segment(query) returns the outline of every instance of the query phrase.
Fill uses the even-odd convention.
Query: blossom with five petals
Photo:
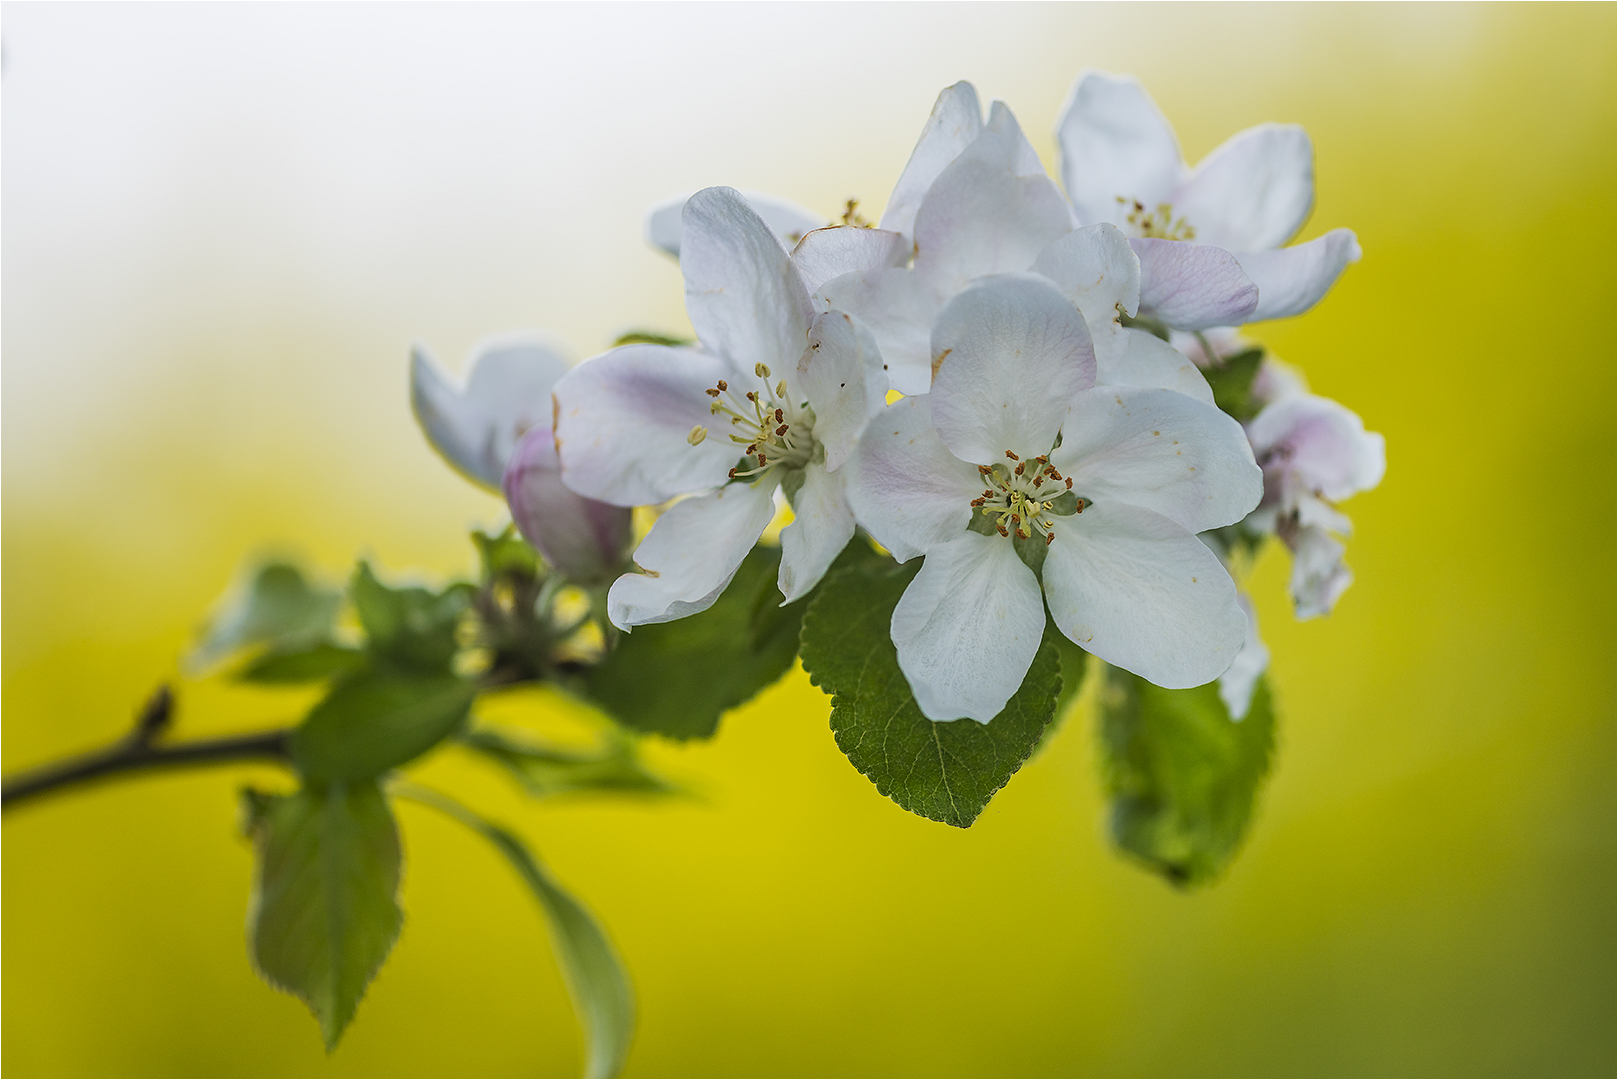
[[[1021,684],[1037,650],[1045,622],[1045,599],[1060,631],[1099,657],[1170,688],[1207,684],[1228,667],[1242,644],[1246,623],[1228,572],[1195,534],[1240,520],[1259,500],[1263,483],[1239,424],[1210,405],[1161,389],[1095,386],[1095,357],[1086,320],[1054,285],[1035,274],[1013,274],[979,280],[949,301],[933,327],[931,350],[941,359],[929,394],[897,400],[871,422],[849,466],[848,496],[862,524],[901,561],[926,557],[892,615],[891,629],[900,665],[924,714],[935,720],[992,720]],[[1043,563],[1038,576],[1023,557]]]
[[[1319,302],[1347,265],[1361,257],[1357,239],[1349,229],[1335,229],[1312,241],[1285,247],[1306,221],[1314,202],[1313,145],[1298,125],[1264,124],[1238,132],[1192,169],[1184,161],[1173,129],[1136,79],[1087,70],[1076,81],[1057,127],[1063,182],[1078,218],[1087,223],[1110,221],[1130,231],[1148,279],[1159,262],[1176,263],[1188,258],[1188,247],[1210,246],[1228,251],[1257,289],[1256,306],[1242,317],[1224,323],[1255,322],[1299,314]],[[1208,321],[1189,326],[1163,319],[1172,328],[1193,330],[1221,324]],[[1147,294],[1142,307],[1151,315],[1158,299]]]
[[[815,313],[801,274],[768,226],[733,188],[709,188],[684,203],[681,248],[687,310],[701,348],[629,345],[583,362],[555,386],[556,442],[565,484],[583,495],[623,506],[655,504],[690,493],[661,516],[633,556],[643,573],[623,575],[608,592],[608,616],[620,629],[676,619],[711,607],[771,520],[778,488],[788,497],[797,517],[781,534],[780,590],[789,602],[811,590],[854,533],[854,519],[844,494],[841,467],[888,391],[876,345],[855,320],[840,312]]]

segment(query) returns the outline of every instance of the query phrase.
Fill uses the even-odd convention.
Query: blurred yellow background
[[[1253,579],[1283,713],[1279,761],[1244,854],[1214,888],[1181,895],[1107,849],[1089,717],[1075,716],[967,832],[916,819],[877,794],[835,748],[823,695],[799,672],[728,718],[712,744],[650,747],[655,764],[702,793],[684,802],[525,802],[503,778],[448,750],[415,772],[517,828],[609,926],[637,982],[642,1023],[628,1066],[636,1074],[1612,1074],[1614,1065],[1614,6],[1253,6],[33,6],[4,7],[3,760],[8,771],[116,738],[246,555],[292,549],[338,578],[357,553],[440,579],[469,569],[468,526],[499,522],[503,507],[453,476],[417,435],[406,402],[406,350],[418,339],[455,367],[483,334],[537,326],[596,352],[626,327],[684,328],[678,267],[642,245],[640,213],[657,198],[715,183],[770,191],[832,214],[850,194],[878,212],[940,87],[963,77],[1010,104],[1053,170],[1052,123],[1082,66],[1137,73],[1171,118],[1192,161],[1240,128],[1269,119],[1305,123],[1317,145],[1319,198],[1305,238],[1343,224],[1357,229],[1366,255],[1315,312],[1256,334],[1388,438],[1387,481],[1351,502],[1355,583],[1329,620],[1293,623],[1284,598],[1285,556],[1270,550]],[[236,786],[286,783],[274,770],[236,767],[117,782],[5,815],[3,1054],[6,1074],[571,1074],[581,1043],[537,910],[492,850],[429,811],[404,806],[406,930],[340,1048],[328,1059],[305,1008],[254,977],[242,943],[251,853],[234,832]],[[199,735],[287,722],[307,697],[236,689],[181,681],[179,731]],[[544,699],[514,697],[493,710],[543,729],[559,722]]]

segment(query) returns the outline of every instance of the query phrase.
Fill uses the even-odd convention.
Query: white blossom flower
[[[1033,270],[1053,279],[1086,315],[1095,338],[1099,380],[1109,384],[1173,388],[1211,402],[1205,380],[1173,350],[1145,331],[1124,329],[1119,314],[1135,315],[1142,293],[1141,265],[1122,233],[1109,224],[1078,230],[1062,193],[1050,179],[1007,106],[995,101],[984,125],[975,89],[963,81],[943,90],[882,217],[881,228],[898,239],[899,260],[914,250],[909,269],[897,262],[827,276],[816,291],[817,301],[856,314],[870,327],[884,354],[893,388],[908,395],[927,392],[932,376],[930,337],[934,319],[948,301],[974,280],[995,273]],[[1186,309],[1213,313],[1218,322],[1249,312],[1257,294],[1226,252],[1188,250],[1175,279],[1154,286]]]
[[[1385,471],[1385,443],[1382,435],[1365,431],[1361,417],[1335,401],[1307,393],[1289,393],[1270,403],[1248,424],[1248,435],[1265,479],[1264,499],[1247,524],[1256,531],[1276,533],[1292,552],[1293,560],[1290,587],[1298,619],[1328,614],[1353,578],[1343,561],[1344,545],[1331,534],[1349,535],[1351,524],[1334,504],[1380,483]]]
[[[621,628],[675,619],[704,610],[714,602],[773,516],[777,488],[787,495],[796,518],[781,534],[782,558],[778,584],[788,602],[811,590],[853,534],[855,521],[844,496],[842,466],[888,390],[876,345],[855,320],[838,311],[816,314],[801,275],[769,228],[734,189],[710,187],[685,202],[681,254],[688,312],[701,349],[631,344],[580,364],[556,385],[556,442],[565,483],[580,494],[623,506],[654,504],[691,493],[664,513],[633,555],[643,573],[620,576],[608,594],[608,617]]]
[[[1241,319],[1225,319],[1226,323],[1263,321],[1302,313],[1321,299],[1347,265],[1361,257],[1353,231],[1339,228],[1306,243],[1285,247],[1306,221],[1314,202],[1313,149],[1307,134],[1298,125],[1264,124],[1242,131],[1214,150],[1193,169],[1185,163],[1172,128],[1136,80],[1089,70],[1077,79],[1057,127],[1063,181],[1078,218],[1087,223],[1110,221],[1131,232],[1147,278],[1155,278],[1158,263],[1184,261],[1190,248],[1209,246],[1228,251],[1257,289],[1256,306]],[[1203,319],[1199,325],[1163,317],[1166,326],[1190,330],[1221,324]],[[1160,315],[1157,296],[1143,296],[1143,311]]]
[[[1052,283],[1034,274],[1006,274],[979,281],[949,300],[931,333],[937,368],[930,393],[897,400],[871,422],[849,466],[848,495],[860,522],[899,559],[926,558],[892,615],[891,629],[900,665],[924,714],[935,720],[992,720],[1022,683],[1043,634],[1046,599],[1059,630],[1099,657],[1162,685],[1182,688],[1208,683],[1229,667],[1242,644],[1246,624],[1230,576],[1195,534],[1240,520],[1259,500],[1263,482],[1240,426],[1215,408],[1178,393],[1157,389],[1095,386],[1095,355],[1085,318]],[[1018,549],[1044,564],[1037,577]]]
[[[518,442],[531,427],[549,424],[551,389],[572,364],[568,349],[543,335],[521,334],[491,338],[472,350],[464,386],[459,386],[443,372],[421,344],[413,347],[411,361],[411,402],[415,416],[430,444],[449,464],[474,484],[499,492],[508,461]]]
[[[829,224],[825,217],[787,200],[757,192],[739,192],[741,196],[786,249],[790,250],[809,232]],[[683,209],[691,194],[666,199],[648,211],[644,223],[645,238],[650,245],[679,260],[683,230]]]

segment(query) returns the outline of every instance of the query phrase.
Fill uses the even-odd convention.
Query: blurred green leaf
[[[531,795],[542,796],[586,792],[662,794],[676,792],[676,788],[645,769],[638,759],[633,741],[620,737],[605,750],[594,754],[567,753],[529,746],[491,728],[479,728],[462,735],[460,741],[472,750],[497,762],[511,773]]]
[[[711,737],[722,713],[743,703],[779,679],[792,666],[805,599],[783,607],[776,583],[780,549],[761,545],[751,550],[728,587],[707,611],[668,623],[642,626],[619,638],[615,649],[584,676],[583,687],[588,697],[627,727],[681,739]]]
[[[1274,748],[1276,719],[1267,679],[1260,677],[1246,718],[1233,723],[1219,695],[1217,682],[1186,690],[1167,690],[1118,668],[1108,668],[1100,697],[1100,737],[1103,774],[1111,799],[1111,832],[1116,845],[1141,859],[1173,883],[1184,886],[1202,884],[1216,877],[1236,855],[1251,819],[1258,789],[1268,775]]]
[[[456,630],[461,618],[470,605],[474,589],[460,582],[438,593],[421,587],[391,588],[378,580],[367,563],[360,561],[350,582],[350,596],[367,638],[367,647],[374,655],[390,663],[422,671],[447,671],[457,648]]]
[[[540,574],[540,559],[538,553],[517,531],[513,523],[497,536],[474,530],[470,536],[479,553],[482,580],[486,583],[505,577],[535,578]]]
[[[634,344],[651,344],[675,347],[689,346],[695,343],[695,339],[673,336],[646,330],[631,330],[619,336],[613,343],[613,347]]]
[[[1063,679],[1054,628],[1049,628],[1023,683],[999,715],[986,725],[969,720],[931,722],[922,714],[900,669],[889,632],[893,608],[921,565],[919,560],[906,565],[853,565],[827,578],[815,593],[803,623],[802,659],[813,683],[832,695],[831,725],[839,747],[881,793],[917,815],[963,828],[969,826],[1030,755],[1052,719]]]
[[[371,779],[424,753],[454,731],[467,715],[476,690],[473,682],[451,675],[430,675],[381,669],[358,671],[338,682],[308,715],[290,738],[293,762],[303,776],[316,782]]]
[[[610,940],[590,912],[548,875],[520,838],[442,794],[413,784],[399,783],[391,787],[395,793],[443,811],[489,841],[513,866],[545,911],[558,959],[586,1035],[586,1077],[615,1077],[622,1069],[634,1033],[635,1003],[628,976]]]
[[[366,782],[307,789],[286,797],[249,792],[242,802],[257,855],[257,873],[248,916],[250,956],[261,975],[273,986],[302,998],[317,1018],[328,1053],[335,1047],[366,989],[396,940],[403,917],[396,899],[400,876],[400,846],[393,818],[376,784]]]
[[[291,684],[321,681],[334,677],[356,666],[366,658],[362,650],[340,646],[327,642],[300,649],[271,652],[252,660],[240,668],[233,677],[241,681],[266,684]]]
[[[246,583],[227,597],[208,624],[200,640],[187,659],[188,666],[201,671],[238,650],[252,646],[293,649],[313,644],[329,636],[341,598],[336,592],[312,585],[297,566],[283,562],[270,562],[258,568]]]
[[[1210,386],[1217,406],[1238,421],[1245,424],[1255,417],[1260,407],[1253,397],[1252,388],[1264,355],[1263,348],[1253,348],[1224,358],[1219,366],[1204,368],[1202,372]]]

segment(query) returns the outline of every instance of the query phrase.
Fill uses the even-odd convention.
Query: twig
[[[174,701],[168,686],[161,686],[142,709],[131,732],[110,747],[0,780],[0,807],[10,809],[24,801],[97,778],[133,771],[188,765],[253,760],[288,761],[290,728],[225,738],[156,745],[156,739],[171,725]]]

